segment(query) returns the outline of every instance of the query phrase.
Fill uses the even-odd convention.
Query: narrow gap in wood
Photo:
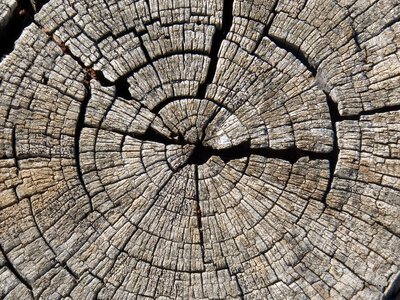
[[[341,117],[339,113],[338,106],[329,95],[328,93],[324,92],[326,97],[329,110],[332,127],[333,135],[334,133],[333,140],[333,149],[328,158],[329,164],[329,170],[330,174],[327,187],[321,200],[326,206],[326,201],[329,193],[330,193],[334,177],[334,173],[338,162],[340,151],[338,144],[338,139],[337,135],[336,122],[340,121]]]
[[[86,94],[84,99],[81,104],[77,122],[76,125],[74,139],[74,154],[76,163],[76,167],[79,180],[81,183],[81,185],[89,200],[90,212],[94,211],[92,200],[88,190],[87,189],[84,181],[80,163],[80,139],[82,131],[85,125],[85,116],[88,104],[91,97],[91,91],[90,84],[86,83],[85,86],[86,90]]]
[[[200,203],[199,186],[199,182],[198,167],[196,164],[194,167],[194,179],[195,185],[196,209],[197,225],[199,232],[199,237],[203,264],[205,267],[205,253],[203,229],[202,218],[202,213]]]
[[[279,2],[279,0],[275,0],[274,4],[271,10],[270,19],[266,25],[264,29],[264,36],[268,36],[270,28],[271,28],[272,24],[274,19],[277,14],[277,13],[276,9]]]
[[[68,263],[64,262],[61,265],[61,267],[67,271],[74,279],[75,281],[79,281],[80,277],[73,271],[71,269],[67,264]]]
[[[31,291],[32,291],[32,287],[28,280],[24,278],[22,274],[17,270],[13,264],[12,264],[3,248],[0,243],[0,251],[5,259],[6,265],[9,269],[23,285],[24,285]]]
[[[399,15],[385,25],[382,29],[382,31],[383,31],[388,28],[399,22],[400,22],[400,15]]]
[[[360,113],[357,119],[358,119],[362,116],[375,115],[373,114],[385,113],[395,111],[399,111],[400,109],[400,104],[396,104],[398,105],[387,106],[370,110],[361,112]],[[345,117],[343,119],[345,120],[349,117]]]
[[[48,38],[60,47],[63,53],[69,56],[78,63],[81,68],[86,72],[85,76],[84,83],[93,78],[96,78],[97,74],[98,73],[91,68],[87,67],[79,57],[73,54],[67,45],[44,27],[35,21],[34,24],[40,28],[40,30],[48,36]]]
[[[167,137],[160,134],[156,131],[153,128],[149,127],[144,134],[138,134],[128,133],[122,130],[119,130],[115,128],[107,128],[106,130],[109,132],[115,133],[123,136],[124,137],[128,137],[126,136],[145,142],[153,142],[162,144],[167,145],[179,144],[179,145],[183,144],[178,140],[170,139]],[[97,130],[102,129],[100,126],[100,128],[85,124],[84,127],[89,128],[95,129]]]
[[[144,45],[144,40],[143,42],[142,34],[139,34],[134,26],[133,28],[132,26],[132,30],[134,34],[139,40],[140,49],[141,49],[144,54],[147,61],[150,64],[154,67],[152,62],[153,62],[152,58],[151,58],[149,53],[147,49]]]
[[[355,121],[359,121],[362,116],[371,116],[376,114],[400,111],[400,104],[391,105],[383,107],[373,109],[359,112],[358,114],[352,115],[340,115],[338,108],[338,104],[332,100],[332,99],[328,93],[324,91],[325,94],[328,100],[328,104],[331,115],[331,120],[335,122],[335,123],[343,121],[349,121],[353,120]]]
[[[389,286],[382,299],[383,300],[399,300],[400,298],[400,271],[395,277],[393,281],[389,284]]]
[[[14,159],[14,163],[16,167],[17,171],[17,177],[18,175],[20,170],[19,161],[17,155],[16,142],[17,144],[16,131],[16,124],[13,128],[12,133],[12,155]]]
[[[238,297],[240,298],[238,299],[244,300],[244,292],[240,284],[239,280],[237,276],[237,274],[232,275],[234,276],[237,286],[239,293]]]
[[[128,222],[133,225],[132,226],[136,227],[134,229],[123,243],[120,248],[118,248],[119,252],[115,257],[113,262],[106,272],[105,273],[103,277],[103,281],[104,280],[114,267],[120,255],[124,253],[128,255],[128,254],[125,249],[139,228],[139,225],[157,201],[160,194],[160,193],[168,183],[173,177],[174,174],[171,174],[165,181],[162,185],[158,187],[157,191],[155,193],[156,196],[152,200],[148,208],[144,211],[142,215],[136,223]]]
[[[256,44],[255,49],[256,49],[260,46],[261,42],[264,37],[269,37],[269,32],[273,22],[276,16],[277,12],[276,10],[279,0],[275,0],[275,1],[271,9],[268,22],[265,25],[262,33]]]
[[[134,137],[134,138],[139,139],[143,141],[151,141],[164,144],[166,145],[177,144],[182,144],[182,139],[176,140],[167,138],[167,137],[160,134],[151,127],[148,127],[145,133],[142,135],[135,134]]]
[[[267,34],[267,36],[270,40],[276,44],[276,46],[289,52],[295,56],[307,69],[311,74],[315,77],[317,73],[317,69],[310,63],[306,57],[306,55],[302,52],[298,46],[294,45],[283,39],[276,37]]]
[[[48,247],[53,254],[55,257],[56,255],[56,253],[47,240],[44,236],[44,234],[39,225],[37,221],[37,219],[34,213],[32,204],[32,200],[29,196],[28,198],[28,202],[30,210],[32,217],[34,223],[36,228],[37,228],[39,234],[42,238],[47,247]]]
[[[267,158],[281,159],[289,162],[292,164],[296,163],[300,158],[307,157],[311,160],[329,160],[333,154],[329,153],[319,153],[311,151],[307,151],[292,147],[285,149],[257,148],[251,148],[250,141],[245,141],[245,142],[227,149],[223,149],[219,150],[199,144],[196,147],[192,154],[188,159],[187,164],[200,165],[204,164],[213,156],[218,156],[226,163],[232,160],[245,158],[255,154]]]
[[[14,48],[15,43],[21,35],[24,29],[30,25],[33,21],[34,16],[36,12],[34,8],[29,0],[17,0],[17,7],[8,23],[0,34],[0,38],[1,42],[0,47],[0,61],[5,56],[12,52]],[[38,2],[41,3],[41,1]]]
[[[198,100],[203,100],[201,99],[196,97],[190,96],[173,96],[175,97],[170,97],[167,99],[161,102],[157,103],[157,105],[153,108],[150,111],[154,113],[154,114],[158,114],[164,107],[171,103],[175,101],[184,100],[191,100],[189,99]],[[222,107],[228,111],[231,112],[231,109],[222,103],[219,102],[214,99],[211,98],[206,100],[215,104]]]
[[[205,81],[199,85],[197,94],[197,98],[204,99],[207,91],[207,86],[212,83],[216,72],[218,61],[218,54],[221,47],[223,41],[226,37],[232,25],[233,21],[233,0],[225,0],[223,6],[223,12],[222,29],[217,29],[216,27],[216,32],[214,34],[211,47],[210,56],[211,60],[210,60]]]

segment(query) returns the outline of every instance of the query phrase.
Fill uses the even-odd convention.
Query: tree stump
[[[167,1],[145,0],[50,0],[38,13],[0,65],[0,299],[123,299],[146,298],[176,299],[400,299],[400,241],[400,5],[394,0],[303,0]]]

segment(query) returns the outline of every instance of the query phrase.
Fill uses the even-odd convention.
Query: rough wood
[[[1,0],[0,3],[0,34],[4,35],[3,31],[9,22],[10,22],[11,18],[17,7],[17,1],[15,0]]]
[[[257,0],[214,1],[96,0],[51,0],[35,16],[35,21],[24,30],[13,51],[0,64],[0,299],[132,299],[137,298],[196,299],[397,299],[400,288],[400,25],[400,6],[396,1],[334,0],[265,1]]]

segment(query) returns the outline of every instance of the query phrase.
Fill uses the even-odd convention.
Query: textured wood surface
[[[15,0],[0,0],[0,34],[3,34],[4,29],[10,21],[13,14],[17,7],[17,1]]]
[[[35,16],[34,22],[24,30],[14,49],[0,64],[0,299],[314,299],[399,299],[400,277],[400,6],[395,0],[275,0],[237,0],[233,1],[155,0],[50,0]]]

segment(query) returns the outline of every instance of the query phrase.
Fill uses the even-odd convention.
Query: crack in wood
[[[5,233],[0,235],[9,252],[2,262],[23,284],[8,293],[11,297],[26,286],[34,297],[50,298],[52,293],[73,298],[87,289],[93,298],[102,297],[159,296],[204,298],[234,296],[242,299],[254,296],[260,287],[272,296],[292,297],[290,281],[295,280],[297,291],[307,291],[309,297],[335,294],[347,299],[374,290],[377,294],[388,286],[384,300],[396,299],[400,284],[399,274],[394,280],[399,234],[396,228],[397,162],[397,121],[386,121],[400,110],[397,100],[386,99],[374,68],[382,62],[380,44],[393,37],[393,30],[386,30],[375,43],[374,29],[395,26],[399,18],[391,16],[379,24],[372,21],[363,33],[364,21],[354,15],[355,8],[336,10],[337,1],[330,7],[329,26],[316,27],[313,14],[319,3],[229,1],[217,2],[205,7],[176,2],[174,7],[145,0],[123,10],[117,2],[87,3],[80,8],[63,2],[53,15],[34,17],[47,38],[32,25],[30,37],[24,36],[17,56],[23,56],[23,45],[30,43],[32,56],[21,59],[23,66],[5,59],[6,70],[0,84],[8,110],[5,122],[5,150],[0,195],[11,198],[1,208]],[[384,99],[374,102],[364,98],[353,104],[342,93],[348,83],[361,98],[369,87]],[[58,69],[57,58],[67,55],[82,69],[78,80]],[[78,194],[67,203],[57,190],[63,184]],[[44,94],[55,85],[60,93],[66,88],[68,97],[53,98]],[[357,261],[361,252],[367,264],[357,268],[347,259],[349,255]],[[374,52],[368,59],[368,75],[360,53],[352,57],[361,50]],[[348,125],[371,134],[360,136],[360,150],[355,147],[357,136]],[[311,38],[319,35],[332,40],[326,48]],[[40,250],[32,257],[26,254],[15,259],[17,252],[34,248]],[[338,62],[336,71],[326,58],[333,51]],[[382,85],[395,80],[397,73],[384,74]],[[43,239],[27,240],[35,226]],[[126,38],[135,56],[124,56]],[[136,16],[131,20],[119,19],[119,11]],[[35,194],[34,209],[22,200]],[[106,28],[96,37],[96,24],[104,22]],[[284,17],[286,13],[295,26],[287,28]],[[50,17],[54,34],[44,30]],[[373,7],[373,3],[359,9],[358,16]],[[40,277],[30,283],[31,272],[40,272]],[[368,154],[362,161],[351,161],[353,156]],[[86,90],[73,102],[75,89],[82,90]],[[178,46],[160,51],[165,42]],[[66,208],[68,212],[60,217],[53,212]],[[335,44],[348,46],[353,50],[335,49]],[[33,260],[54,264],[50,269]],[[57,154],[66,149],[70,152],[66,158]],[[358,70],[344,69],[348,61]],[[342,209],[329,208],[328,199]],[[336,287],[349,282],[349,288],[341,290]],[[388,245],[382,253],[378,246],[383,243]],[[59,284],[60,275],[70,280]],[[348,28],[350,16],[356,26]],[[43,282],[49,282],[49,289],[41,288]],[[76,53],[83,53],[88,60],[81,59]],[[189,63],[190,53],[198,59]],[[387,94],[397,92],[391,86]],[[335,274],[335,285],[329,280]],[[85,195],[89,196],[89,211]],[[306,38],[303,30],[310,30]],[[51,238],[51,246],[44,236]]]
[[[195,194],[196,210],[197,225],[199,233],[199,237],[202,257],[202,261],[205,268],[205,249],[204,238],[203,229],[204,231],[202,220],[202,212],[200,203],[199,178],[198,171],[198,167],[199,166],[195,165],[194,170]]]
[[[82,101],[75,129],[74,142],[74,153],[76,164],[76,168],[79,180],[83,189],[85,193],[88,198],[89,202],[90,211],[93,212],[94,210],[92,199],[84,181],[80,161],[80,142],[82,131],[85,126],[85,116],[88,104],[91,97],[91,91],[90,84],[85,84],[86,91],[86,95],[83,101]]]
[[[275,37],[269,34],[265,35],[272,41],[276,44],[276,46],[294,55],[307,69],[311,74],[315,77],[317,73],[317,68],[312,65],[309,61],[306,56],[300,49],[300,47],[290,43],[286,40],[282,39],[278,37]]]
[[[383,300],[399,300],[400,298],[400,271],[394,278],[392,282],[390,284],[385,292],[385,294],[382,299]]]
[[[0,245],[0,251],[3,256],[5,259],[6,265],[8,268],[15,276],[25,287],[31,291],[33,290],[32,286],[28,280],[23,276],[13,264],[10,260],[7,254],[1,244]]]
[[[48,1],[36,1],[41,4],[35,9],[32,4],[29,0],[17,0],[17,7],[8,23],[3,30],[5,32],[0,32],[1,43],[0,48],[0,62],[2,58],[11,53],[14,48],[16,42],[21,35],[24,29],[32,23],[35,13],[41,9],[42,3]]]
[[[12,130],[12,138],[11,142],[12,144],[12,155],[14,159],[14,161],[17,171],[17,177],[20,171],[20,167],[18,158],[17,153],[17,144],[16,129],[16,125],[15,125]]]
[[[219,59],[218,55],[223,42],[229,32],[232,25],[233,19],[233,0],[225,0],[223,4],[223,13],[222,28],[220,29],[216,28],[213,38],[211,46],[210,57],[211,59],[208,66],[207,75],[205,81],[199,85],[197,94],[197,98],[204,99],[206,96],[207,87],[212,83],[215,76],[218,64]]]

